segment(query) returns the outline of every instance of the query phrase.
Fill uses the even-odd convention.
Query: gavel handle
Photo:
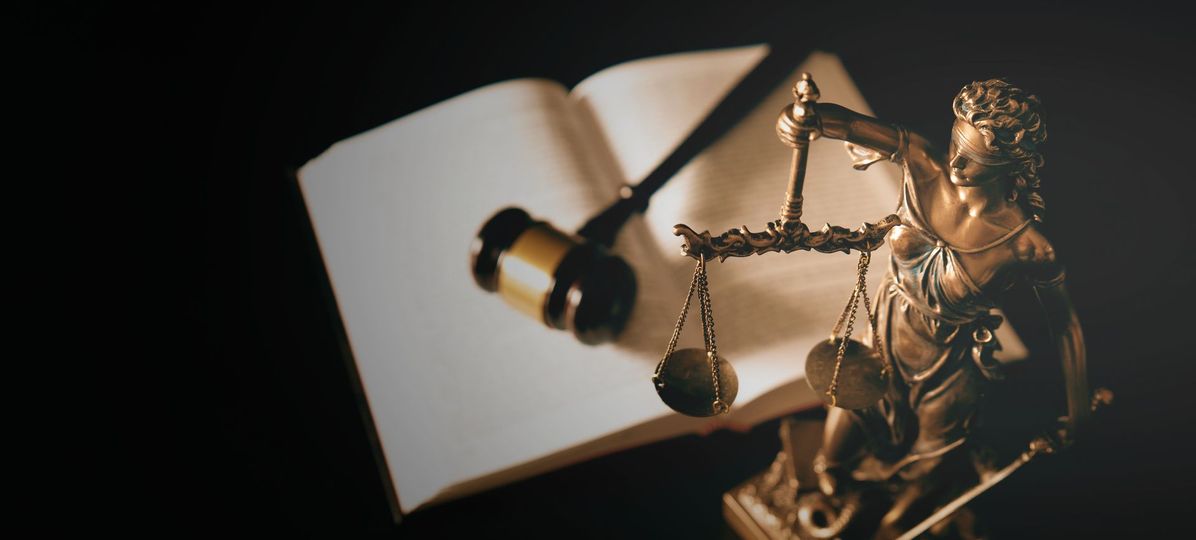
[[[632,214],[646,211],[650,197],[686,164],[722,136],[790,75],[797,60],[808,52],[807,37],[801,33],[787,36],[787,41],[773,43],[769,54],[738,83],[706,117],[654,170],[637,185],[624,192],[624,196],[591,219],[578,230],[578,235],[608,248],[612,247],[620,229]]]

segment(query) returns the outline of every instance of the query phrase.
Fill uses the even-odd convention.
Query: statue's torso
[[[877,307],[890,342],[887,346],[896,364],[907,378],[920,380],[931,377],[944,367],[966,359],[973,344],[973,334],[978,326],[993,326],[991,311],[997,306],[993,296],[1012,284],[1005,269],[1010,266],[1013,256],[1008,244],[1030,228],[1027,221],[994,238],[985,238],[987,243],[971,248],[955,247],[935,233],[929,225],[925,208],[921,203],[925,190],[935,188],[934,181],[946,182],[945,178],[915,178],[906,165],[901,202],[897,213],[902,222],[889,233],[890,256],[888,271]]]

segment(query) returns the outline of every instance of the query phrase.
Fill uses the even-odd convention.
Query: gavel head
[[[486,291],[495,292],[513,307],[555,329],[570,330],[582,343],[595,344],[615,339],[624,327],[633,307],[636,295],[636,280],[631,267],[621,258],[610,253],[602,246],[562,232],[545,222],[533,220],[524,210],[507,207],[493,216],[482,226],[471,246],[472,273],[478,285]]]

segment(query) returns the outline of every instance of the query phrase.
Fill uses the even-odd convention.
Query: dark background
[[[291,171],[338,140],[485,84],[532,75],[572,85],[595,71],[626,60],[671,52],[766,42],[786,32],[839,55],[877,114],[945,142],[951,120],[949,101],[963,83],[1003,75],[1043,98],[1050,135],[1042,185],[1048,208],[1046,231],[1069,268],[1069,285],[1086,332],[1092,381],[1116,390],[1118,401],[1079,448],[1033,464],[979,501],[999,537],[1179,535],[1193,490],[1190,325],[1192,154],[1192,28],[1168,12],[1055,7],[1031,13],[1020,3],[994,4],[991,9],[804,6],[800,3],[557,5],[508,2],[393,7],[387,10],[281,4],[242,8],[89,7],[45,9],[46,25],[67,29],[83,74],[97,83],[73,106],[98,112],[101,125],[121,128],[124,153],[108,154],[108,162],[123,162],[121,187],[146,218],[117,217],[157,264],[133,271],[154,307],[176,301],[154,288],[179,276],[202,279],[184,293],[182,318],[146,317],[168,327],[125,379],[134,390],[116,398],[133,444],[125,455],[137,478],[106,518],[123,525],[230,531],[248,527],[305,533],[326,530],[434,536],[480,532],[595,537],[724,535],[719,494],[769,464],[778,447],[775,421],[747,433],[691,436],[606,457],[415,514],[394,526],[350,383],[341,328]],[[1061,388],[1047,337],[1025,297],[1009,310],[1036,354],[1002,398],[1018,407],[1056,404]]]

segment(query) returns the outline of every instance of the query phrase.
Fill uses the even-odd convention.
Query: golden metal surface
[[[679,224],[674,227],[674,235],[683,237],[682,254],[695,258],[701,256],[722,261],[730,257],[744,257],[772,252],[788,253],[800,250],[812,250],[825,253],[842,252],[847,253],[851,250],[872,251],[883,245],[887,232],[900,223],[897,215],[889,215],[875,224],[865,223],[855,230],[826,224],[819,230],[811,230],[801,221],[768,221],[763,232],[752,232],[745,226],[735,228],[714,237],[707,231],[697,233],[687,225]]]
[[[819,90],[808,73],[801,73],[801,79],[795,85],[793,91],[795,102],[782,111],[776,125],[776,131],[780,141],[793,149],[789,178],[785,201],[780,213],[781,222],[799,221],[802,213],[802,193],[808,154],[809,142],[817,138],[816,116],[812,112],[811,108],[820,96]]]
[[[516,240],[500,260],[497,274],[498,280],[498,293],[510,305],[522,312],[540,320],[545,320],[548,297],[554,286],[554,274],[559,264],[576,243],[564,234],[544,224],[539,224],[530,228]]]
[[[856,340],[838,337],[833,340],[823,340],[813,347],[808,355],[805,367],[805,374],[808,385],[816,392],[825,405],[850,409],[862,409],[876,403],[884,395],[887,379],[884,374],[884,363],[877,351]],[[839,377],[835,377],[835,365],[841,366],[842,372]],[[840,382],[834,386],[835,392],[831,392],[832,384],[837,378]],[[845,344],[840,357],[840,345]]]
[[[732,366],[723,358],[710,355],[708,351],[696,348],[687,348],[673,352],[660,373],[656,377],[658,393],[665,404],[676,411],[689,416],[706,417],[724,413],[737,396],[738,386],[737,376]],[[717,360],[718,377],[713,377],[711,358]],[[714,381],[719,381],[717,390]]]

